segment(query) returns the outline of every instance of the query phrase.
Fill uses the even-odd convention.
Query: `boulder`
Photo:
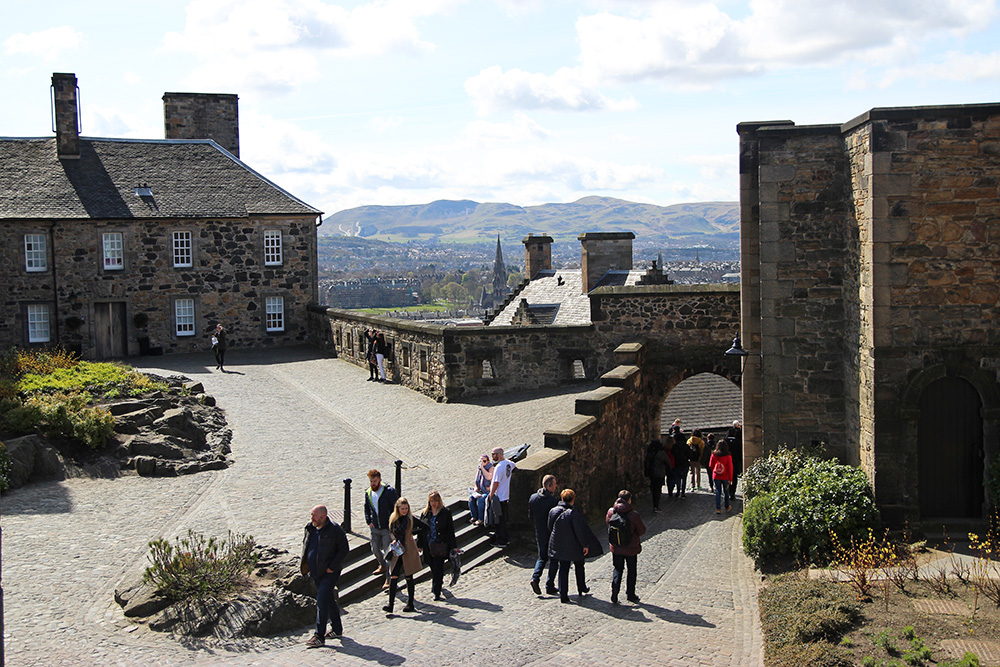
[[[192,394],[203,394],[205,390],[203,384],[197,381],[191,381],[187,382],[184,382],[182,387]]]
[[[229,600],[218,600],[210,598],[184,600],[167,607],[148,623],[150,628],[159,631],[169,631],[179,635],[199,637],[212,636],[222,639],[256,636],[265,636],[300,628],[315,620],[315,602],[309,598],[274,587],[253,590]]]
[[[40,435],[32,434],[9,440],[5,443],[11,462],[8,480],[10,489],[20,488],[30,481],[50,479],[60,480],[65,479],[65,468],[61,457],[57,451],[49,445],[47,440]]]
[[[120,416],[116,416],[116,423],[115,428],[116,432],[131,434],[139,432],[141,428],[152,424],[163,415],[164,409],[158,406],[148,406],[136,411],[127,413]]]
[[[128,467],[134,468],[137,474],[141,476],[150,477],[156,476],[157,460],[150,456],[135,456],[128,463]]]
[[[182,449],[161,436],[153,435],[142,437],[137,437],[132,440],[128,447],[129,453],[134,456],[139,456],[152,457],[160,459],[169,459],[178,460],[184,458],[184,454]]]
[[[114,595],[115,601],[122,607],[123,613],[126,617],[144,617],[156,614],[168,607],[173,601],[161,594],[151,586],[145,583],[137,583],[122,590],[116,589]]]

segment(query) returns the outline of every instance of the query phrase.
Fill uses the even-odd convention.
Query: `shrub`
[[[862,620],[861,606],[845,587],[834,583],[789,579],[779,579],[760,592],[760,605],[761,621],[765,637],[765,651],[768,665],[775,666],[808,665],[828,667],[851,664],[843,648],[832,644]]]
[[[989,468],[986,485],[991,505],[996,512],[1000,513],[1000,457],[995,457]]]
[[[221,543],[213,537],[207,539],[199,533],[189,530],[186,538],[177,538],[173,546],[164,538],[149,543],[150,552],[148,556],[151,565],[145,569],[143,580],[171,599],[178,600],[194,597],[218,596],[237,589],[246,584],[247,577],[256,565],[258,559],[253,536],[230,533]]]
[[[749,466],[740,477],[745,503],[749,501],[756,496],[766,493],[779,486],[796,471],[800,469],[807,457],[806,453],[799,449],[792,449],[782,446],[776,451],[771,452],[768,456],[756,460],[753,465]]]
[[[65,437],[82,443],[91,448],[97,449],[104,446],[114,429],[114,417],[102,408],[88,406],[89,396],[82,394],[54,394],[30,397],[21,405],[10,410],[3,415],[4,426],[13,433],[23,434],[35,432]]]
[[[966,652],[960,661],[951,661],[945,660],[938,662],[938,667],[980,667],[981,663],[977,655],[971,652]]]
[[[781,478],[781,483],[754,497],[744,505],[744,550],[760,565],[762,561],[775,557],[792,556],[818,562],[827,562],[832,552],[831,537],[844,541],[862,537],[879,522],[870,483],[860,469],[809,456],[803,456],[797,469]]]
[[[9,475],[11,463],[10,456],[4,443],[0,442],[0,491],[6,491],[9,487]]]

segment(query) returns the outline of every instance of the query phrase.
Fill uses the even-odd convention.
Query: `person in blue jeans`
[[[547,562],[549,567],[546,583],[546,594],[553,595],[558,593],[555,583],[558,566],[558,562],[554,559],[550,559],[548,551],[550,533],[548,525],[549,512],[559,503],[559,497],[556,492],[558,487],[556,478],[552,475],[545,475],[542,480],[542,487],[530,497],[528,504],[530,516],[534,525],[538,554],[530,585],[533,592],[537,595],[541,595],[540,580]]]
[[[307,648],[315,648],[323,646],[326,638],[339,638],[344,633],[335,589],[340,576],[343,561],[349,549],[346,534],[341,526],[329,520],[326,507],[319,504],[311,510],[311,521],[305,527],[300,567],[302,574],[309,574],[317,586],[317,613],[315,634],[307,643]],[[331,628],[330,633],[326,629],[329,621]]]
[[[480,461],[475,480],[472,494],[470,496],[468,502],[470,513],[470,522],[481,526],[486,521],[486,501],[493,475],[493,467],[490,461],[490,456],[485,454],[480,457]]]
[[[709,468],[712,474],[715,495],[716,513],[721,515],[722,509],[722,501],[724,497],[726,513],[731,510],[731,492],[730,487],[733,477],[733,464],[726,439],[720,439],[709,460]]]

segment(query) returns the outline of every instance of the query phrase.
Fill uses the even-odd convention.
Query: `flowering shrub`
[[[99,449],[105,445],[114,428],[114,417],[107,411],[98,407],[89,407],[89,395],[76,393],[32,396],[22,403],[8,399],[4,404],[3,422],[4,427],[15,433],[23,434],[38,431],[50,436],[60,436],[75,440],[95,449]]]
[[[782,465],[786,472],[772,476],[766,490],[755,495],[745,504],[743,520],[744,528],[743,544],[745,552],[759,563],[773,557],[791,556],[819,563],[828,562],[832,555],[831,535],[840,540],[860,539],[872,528],[877,526],[879,519],[870,484],[861,469],[807,455],[798,455],[795,467]],[[759,461],[748,469],[748,475],[758,465]]]
[[[178,600],[194,597],[217,596],[239,588],[245,584],[248,576],[258,561],[253,536],[229,533],[227,538],[220,542],[214,537],[207,539],[199,533],[189,530],[186,538],[178,538],[173,545],[163,538],[149,543],[150,552],[148,556],[151,565],[145,569],[143,580],[171,599]]]

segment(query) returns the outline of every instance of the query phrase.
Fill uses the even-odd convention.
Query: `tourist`
[[[431,491],[428,496],[428,503],[421,516],[420,520],[429,527],[423,534],[422,543],[428,555],[429,566],[432,573],[432,591],[435,601],[442,600],[442,591],[444,571],[444,566],[453,550],[457,550],[457,546],[452,514],[448,507],[444,506],[440,493],[436,491]]]
[[[641,552],[640,537],[645,534],[646,528],[639,514],[631,505],[632,496],[628,490],[621,490],[613,506],[607,512],[606,521],[609,527],[609,543],[612,556],[613,570],[611,588],[611,600],[614,605],[618,604],[623,569],[628,568],[626,580],[626,596],[629,601],[635,603],[640,601],[636,593],[637,565],[637,555]]]
[[[592,541],[592,534],[583,514],[573,508],[575,501],[575,492],[571,489],[564,489],[561,494],[561,500],[550,512],[548,518],[548,526],[550,533],[548,548],[550,557],[558,562],[558,591],[561,603],[569,603],[568,589],[570,564],[574,563],[576,570],[576,580],[578,593],[581,597],[590,591],[585,582],[585,559],[589,552],[588,544]]]
[[[665,479],[671,467],[667,451],[660,440],[654,439],[649,444],[645,457],[644,469],[649,481],[654,513],[659,512],[660,506],[660,500]]]
[[[390,548],[392,552],[389,559],[390,580],[389,585],[389,603],[382,608],[389,615],[393,614],[395,597],[398,589],[398,577],[404,575],[407,587],[407,602],[402,611],[409,612],[414,611],[414,576],[422,567],[420,550],[417,546],[414,534],[420,535],[427,530],[427,526],[420,520],[413,517],[408,501],[405,497],[401,497],[396,501],[394,510],[389,521],[389,528],[393,538]]]
[[[716,449],[716,438],[715,434],[708,434],[706,443],[702,450],[700,461],[700,465],[705,472],[707,479],[709,490],[714,489],[711,470],[709,463],[711,453]]]
[[[549,564],[546,586],[546,594],[553,595],[557,593],[555,582],[558,565],[555,559],[550,559],[548,549],[550,534],[548,523],[549,512],[558,504],[559,498],[556,493],[558,485],[554,475],[545,475],[542,480],[542,487],[529,498],[529,513],[534,526],[538,556],[530,583],[532,591],[537,595],[541,595],[540,580],[546,564]]]
[[[387,382],[385,370],[385,358],[388,352],[388,346],[383,331],[378,331],[375,336],[375,342],[374,347],[380,382]]]
[[[733,460],[733,473],[731,485],[731,496],[735,497],[738,480],[738,476],[742,473],[743,463],[743,452],[742,445],[743,433],[742,426],[739,420],[734,420],[731,427],[727,433],[727,438],[729,450]]]
[[[217,370],[224,372],[224,359],[227,348],[227,333],[222,324],[217,322],[217,326],[211,338],[212,349],[217,363]]]
[[[335,588],[340,576],[343,561],[349,550],[346,534],[341,526],[329,520],[326,507],[319,504],[311,510],[311,521],[305,527],[300,567],[302,574],[311,576],[316,585],[317,591],[316,601],[317,605],[316,626],[315,633],[307,643],[307,648],[316,648],[324,645],[326,638],[339,638],[344,633]],[[326,628],[329,620],[331,628],[328,634]]]
[[[493,469],[489,455],[483,454],[480,458],[474,485],[470,490],[468,503],[470,514],[470,522],[477,525],[483,525],[486,518],[486,501],[493,475]]]
[[[370,374],[368,381],[378,381],[378,367],[375,353],[376,331],[374,328],[365,329],[366,351],[366,359],[368,363]]]
[[[492,450],[492,458],[494,465],[493,476],[490,488],[488,502],[492,499],[500,506],[497,508],[498,520],[496,532],[491,542],[492,546],[505,549],[509,544],[509,535],[508,531],[509,517],[508,505],[510,490],[510,481],[515,466],[512,462],[504,458],[504,451],[502,447],[497,447]]]
[[[398,497],[397,491],[387,484],[383,484],[380,472],[376,469],[370,469],[367,474],[370,483],[365,492],[364,515],[370,531],[371,549],[378,564],[372,575],[385,574],[386,580],[382,588],[388,587],[389,578],[386,557],[392,539],[389,529],[389,518]]]
[[[722,502],[725,498],[725,509],[728,513],[731,509],[731,494],[730,485],[733,475],[733,468],[732,457],[729,452],[727,440],[720,439],[710,458],[709,466],[712,472],[715,495],[716,513],[721,514]]]
[[[701,489],[701,458],[705,448],[705,442],[702,437],[702,433],[700,429],[695,429],[687,442],[689,451],[691,483],[691,489]]]
[[[680,498],[686,498],[686,480],[689,467],[690,453],[687,444],[687,438],[682,432],[677,431],[674,437],[674,443],[671,449],[673,461],[673,474],[668,481],[668,495],[672,498],[675,487]]]

